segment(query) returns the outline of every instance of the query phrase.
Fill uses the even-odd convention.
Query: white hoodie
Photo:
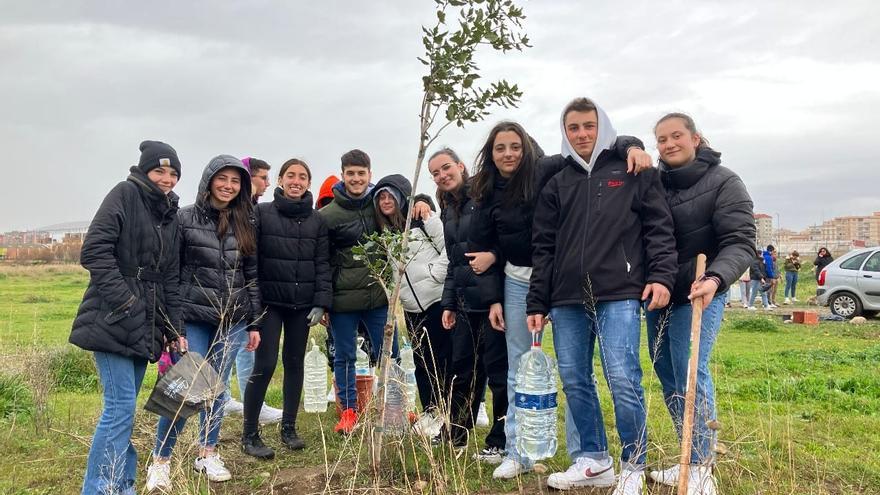
[[[565,114],[561,114],[560,123],[562,134],[562,145],[561,153],[563,157],[571,157],[585,169],[589,174],[601,152],[608,149],[612,149],[616,142],[617,134],[604,110],[594,101],[590,100],[595,105],[598,119],[598,133],[596,142],[589,162],[585,161],[575,150],[569,141],[567,137],[565,125]]]

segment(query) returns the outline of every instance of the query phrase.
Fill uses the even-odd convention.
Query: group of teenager
[[[355,372],[357,327],[365,325],[374,361],[380,354],[388,304],[385,293],[353,248],[374,232],[386,230],[411,236],[401,279],[401,303],[416,358],[416,376],[422,412],[415,426],[440,425],[435,443],[467,447],[486,387],[491,393],[492,424],[475,458],[495,465],[494,478],[511,479],[533,470],[534,462],[516,450],[515,380],[519,361],[549,319],[553,321],[553,340],[566,401],[565,434],[571,468],[548,476],[547,485],[562,490],[585,486],[615,486],[615,495],[643,494],[648,442],[640,351],[640,312],[647,312],[648,348],[673,424],[681,436],[693,301],[703,306],[689,494],[714,494],[714,388],[708,364],[724,311],[722,297],[755,256],[752,204],[742,180],[722,163],[687,114],[667,114],[653,127],[661,162],[654,168],[639,139],[617,135],[605,111],[588,98],[575,98],[561,112],[562,150],[549,157],[520,124],[504,121],[492,128],[475,161],[473,176],[457,152],[445,147],[428,156],[428,169],[435,184],[439,215],[430,196],[413,196],[410,181],[397,173],[372,182],[370,156],[357,148],[341,155],[341,177],[326,205],[317,210],[311,192],[312,173],[304,161],[291,158],[280,167],[273,202],[254,203],[250,184],[258,161],[219,155],[203,171],[195,204],[179,209],[174,189],[182,170],[174,148],[158,141],[142,142],[139,164],[104,198],[83,244],[82,263],[92,276],[71,333],[71,342],[94,353],[105,401],[88,457],[83,493],[134,493],[137,459],[131,440],[137,397],[148,362],[155,362],[165,349],[200,352],[225,380],[240,349],[254,354],[253,368],[244,380],[242,451],[259,459],[275,456],[260,435],[260,415],[280,350],[284,371],[280,440],[291,450],[305,447],[295,428],[309,327],[324,322],[334,340],[333,375],[342,412],[334,431],[348,435],[359,425]],[[231,478],[216,449],[227,393],[200,414],[199,453],[193,467],[215,482]],[[160,418],[146,486],[150,490],[171,487],[169,459],[185,420]],[[596,346],[611,396],[621,449],[619,476],[610,457],[593,367]],[[658,483],[678,484],[679,467],[649,472]],[[697,254],[709,257],[705,274],[695,281]]]

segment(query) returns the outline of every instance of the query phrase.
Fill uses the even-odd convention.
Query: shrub
[[[32,393],[25,383],[20,377],[3,374],[0,374],[0,418],[6,418],[15,416],[20,417],[27,417],[32,416],[34,409]]]
[[[61,390],[90,392],[98,390],[99,377],[91,354],[77,348],[66,346],[50,352],[48,359],[48,368],[56,389]]]

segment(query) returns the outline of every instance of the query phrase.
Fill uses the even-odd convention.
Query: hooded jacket
[[[316,202],[315,209],[317,210],[322,208],[328,204],[333,200],[334,196],[332,189],[341,180],[334,175],[330,175],[324,180],[319,189],[319,193]]]
[[[534,215],[533,230],[533,269],[527,301],[527,314],[547,314],[553,306],[631,299],[639,299],[646,283],[659,283],[671,290],[674,284],[677,267],[672,218],[657,170],[650,169],[635,176],[626,173],[627,164],[613,148],[617,136],[605,112],[597,106],[599,128],[595,147],[589,162],[579,157],[567,139],[563,139],[562,159],[566,162],[565,168],[551,178],[540,194]],[[565,137],[563,114],[560,118],[560,126]]]
[[[237,170],[241,176],[240,191],[237,199],[250,205],[251,183],[249,173],[240,160],[228,155],[219,155],[211,160],[204,170],[199,185],[196,203],[181,209],[179,213],[181,237],[180,246],[180,281],[184,320],[188,322],[199,322],[218,326],[222,322],[230,327],[241,322],[258,329],[262,306],[258,284],[257,259],[256,253],[245,257],[240,253],[232,221],[222,239],[218,234],[218,225],[220,213],[210,202],[209,189],[211,181],[218,172],[227,167]],[[255,222],[252,215],[250,221]]]
[[[365,263],[354,258],[352,248],[369,235],[376,231],[376,226],[372,187],[360,198],[350,198],[345,190],[343,182],[339,182],[332,187],[334,201],[318,211],[327,224],[333,291],[332,312],[351,312],[375,309],[387,305],[387,299],[384,291],[374,279]]]
[[[448,260],[446,253],[442,220],[436,213],[424,221],[417,219],[412,219],[406,261],[406,266],[400,292],[400,300],[404,310],[411,313],[423,313],[432,305],[441,300],[447,270]],[[381,179],[376,185],[374,198],[378,199],[378,193],[385,188],[394,189],[403,200],[400,209],[404,216],[410,214],[406,198],[411,194],[412,189],[409,181],[401,175],[395,174]],[[420,200],[427,202],[434,211],[433,203],[430,198],[419,196]],[[381,213],[376,205],[377,215]]]
[[[185,333],[182,323],[179,298],[178,197],[172,192],[165,194],[137,166],[131,167],[128,179],[116,185],[104,199],[90,225],[82,247],[81,264],[90,272],[90,281],[74,321],[69,341],[85,350],[118,354],[127,357],[157,361],[165,342]]]
[[[774,279],[777,277],[776,272],[777,272],[775,260],[773,259],[772,252],[765,250],[762,254],[765,265],[765,270],[767,278]]]
[[[260,287],[264,304],[289,308],[296,310],[316,307],[331,308],[333,296],[329,258],[328,231],[325,220],[313,210],[311,192],[307,191],[299,201],[286,197],[281,188],[275,188],[273,202],[260,204],[257,209],[259,238],[258,249]]]
[[[471,182],[467,181],[457,193],[444,193],[445,206],[441,213],[448,264],[441,302],[443,310],[471,312],[486,312],[493,303],[501,303],[503,299],[502,273],[497,263],[484,273],[478,275],[474,273],[465,254],[474,251],[475,247],[469,240],[475,227],[476,206],[469,193]]]
[[[716,293],[720,294],[728,289],[749,266],[754,256],[754,242],[756,231],[754,222],[752,201],[741,179],[734,172],[720,164],[721,154],[707,147],[700,147],[693,162],[674,169],[661,161],[659,167],[661,179],[666,189],[666,198],[673,216],[679,267],[671,301],[676,304],[689,304],[688,297],[696,272],[696,256],[701,253],[707,256],[706,275],[716,275],[722,282]]]

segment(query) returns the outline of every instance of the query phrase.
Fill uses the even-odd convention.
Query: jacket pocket
[[[121,334],[128,334],[144,326],[146,318],[146,306],[141,298],[137,298],[130,306],[116,309],[117,310],[104,310],[99,313],[97,320],[97,324],[105,329],[112,334],[116,335]]]

